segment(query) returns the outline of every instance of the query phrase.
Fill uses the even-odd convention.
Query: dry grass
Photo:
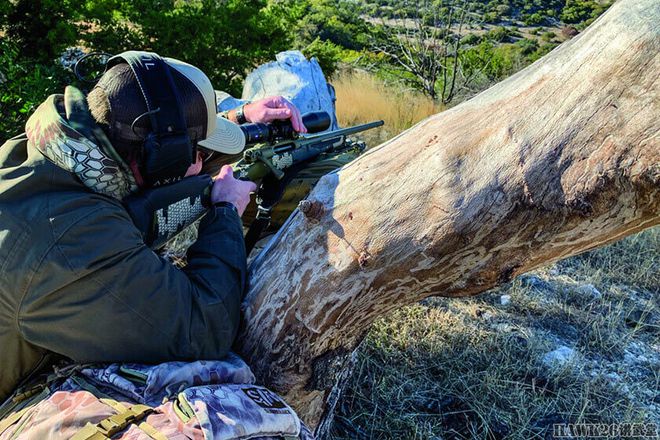
[[[388,84],[364,72],[351,70],[340,73],[333,82],[336,92],[336,113],[341,126],[350,126],[381,119],[385,121],[384,127],[366,132],[362,136],[369,146],[374,146],[396,135],[425,118],[445,109],[422,94],[405,89],[396,84]]]
[[[401,310],[377,322],[360,350],[357,368],[342,402],[334,428],[334,439],[550,439],[554,423],[653,423],[660,424],[660,227],[626,239],[611,246],[568,259],[529,275],[525,275],[502,287],[472,298],[456,299],[434,298]],[[542,361],[544,355],[562,345],[575,349],[576,359],[558,368],[548,368]],[[584,294],[583,286],[593,284],[603,296],[596,298]],[[500,305],[500,296],[511,296],[510,305]]]

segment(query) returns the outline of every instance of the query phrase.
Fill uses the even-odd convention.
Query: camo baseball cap
[[[197,145],[210,150],[226,154],[237,154],[245,148],[245,138],[239,126],[217,114],[216,95],[209,78],[198,68],[182,61],[171,58],[164,58],[170,68],[175,86],[177,90],[190,137]],[[109,104],[111,119],[108,123],[112,131],[111,141],[118,141],[125,145],[140,145],[151,130],[149,118],[144,116],[148,110],[137,81],[128,64],[118,64],[109,69],[101,78],[96,86],[104,91]]]

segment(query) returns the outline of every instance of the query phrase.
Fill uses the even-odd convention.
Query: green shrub
[[[536,13],[530,14],[525,14],[521,17],[524,23],[528,26],[535,26],[543,24],[545,20],[544,16],[537,12]]]
[[[8,15],[11,11],[12,5],[10,2],[6,1],[4,2],[0,2],[0,31],[2,31],[6,30],[6,27],[8,19]]]
[[[6,2],[0,9],[0,13],[3,17],[3,27],[6,31],[8,39],[13,40],[21,59],[28,58],[46,64],[52,62],[64,48],[75,43],[78,38],[75,22],[81,1],[77,0],[17,0],[13,2]]]
[[[497,14],[501,16],[510,16],[512,11],[510,6],[502,4],[503,5],[498,5],[496,8]]]
[[[602,4],[599,2],[592,0],[567,0],[560,16],[561,20],[567,23],[578,23],[595,19],[609,7],[611,3],[606,3]]]
[[[295,36],[294,40],[297,46],[303,47],[313,42],[317,37],[324,41],[329,41],[335,44],[351,50],[362,50],[369,45],[370,35],[374,29],[361,18],[361,11],[357,3],[342,0],[338,1],[330,0],[298,0],[298,1],[284,1],[286,14],[289,18],[289,32]],[[393,13],[397,17],[404,17],[408,15],[407,11],[403,10]]]
[[[524,39],[512,44],[504,44],[496,45],[490,41],[482,41],[479,45],[463,50],[460,54],[459,58],[464,76],[469,77],[480,71],[490,82],[501,80],[536,60],[554,48],[557,44],[550,44],[539,46],[537,40]]]
[[[506,41],[510,38],[511,34],[509,29],[502,26],[499,26],[486,33],[485,37],[490,40],[497,42],[502,42]]]
[[[546,43],[541,45],[535,53],[531,55],[530,60],[530,61],[534,61],[540,58],[548,53],[554,49],[559,44],[555,43]]]
[[[527,64],[528,64],[520,48],[514,44],[504,44],[493,48],[493,56],[488,68],[489,74],[494,78],[500,80],[519,70]]]
[[[83,34],[84,40],[95,49],[115,53],[134,48],[152,50],[162,55],[181,59],[202,69],[209,77],[215,87],[233,93],[240,94],[246,71],[263,62],[272,59],[277,52],[289,48],[290,36],[286,31],[284,18],[280,15],[281,9],[268,7],[265,0],[229,0],[220,2],[215,0],[194,0],[184,1],[166,0],[155,2],[148,0],[88,0],[85,14],[88,33]]]
[[[521,53],[524,55],[529,55],[535,52],[538,48],[538,42],[534,39],[522,39],[518,41],[515,44],[521,48]]]
[[[461,38],[461,45],[464,46],[469,46],[477,44],[481,41],[481,37],[475,34],[470,33]]]
[[[488,12],[483,15],[483,18],[484,22],[491,23],[496,23],[500,21],[500,18],[497,12]]]
[[[541,35],[541,39],[546,42],[552,42],[555,38],[556,36],[554,32],[548,31],[549,32],[545,32]]]
[[[43,65],[31,60],[21,58],[18,44],[3,38],[0,42],[0,115],[0,145],[6,140],[24,131],[24,126],[29,116],[46,97],[54,93],[62,93],[65,85],[72,79],[71,75],[55,64]]]
[[[340,59],[342,51],[340,47],[329,41],[322,41],[318,36],[314,41],[304,48],[302,50],[303,54],[309,59],[316,57],[323,72],[327,78],[331,78],[337,69],[337,64]]]

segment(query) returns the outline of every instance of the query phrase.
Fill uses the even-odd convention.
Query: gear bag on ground
[[[246,363],[232,353],[223,361],[171,362],[156,365],[126,364],[94,365],[75,365],[57,369],[46,378],[18,391],[0,410],[0,440],[55,439],[93,440],[114,439],[138,440],[157,439],[212,439],[223,440],[246,439],[295,439],[308,440],[313,438],[294,412],[279,396],[265,388],[254,384],[255,378]]]

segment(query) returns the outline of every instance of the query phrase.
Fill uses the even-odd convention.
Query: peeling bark
[[[323,435],[346,374],[342,369],[374,320],[388,312],[432,295],[456,297],[477,294],[535,268],[598,247],[660,223],[660,172],[658,74],[660,67],[659,8],[654,0],[621,0],[587,30],[526,69],[459,106],[429,118],[339,170],[322,178],[308,199],[322,205],[322,212],[314,223],[297,211],[250,266],[250,289],[244,304],[245,320],[237,347],[261,380],[284,396],[310,425]]]

